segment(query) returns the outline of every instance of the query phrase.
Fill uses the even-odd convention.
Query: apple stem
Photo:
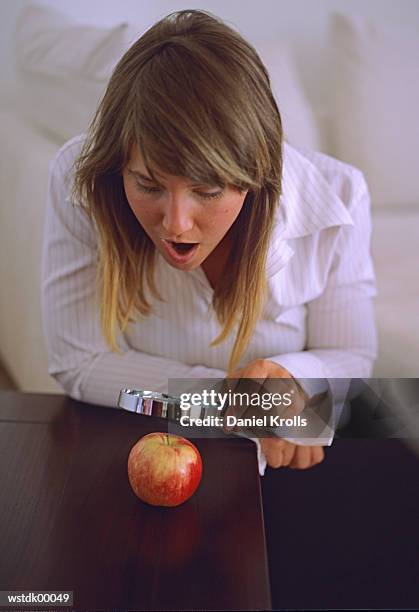
[[[166,435],[167,444],[170,445],[169,438],[169,437],[170,436]]]

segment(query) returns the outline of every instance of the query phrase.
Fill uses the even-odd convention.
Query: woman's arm
[[[273,467],[286,466],[300,468],[312,467],[324,459],[323,445],[331,445],[334,433],[352,378],[363,378],[371,376],[374,361],[377,356],[377,333],[372,299],[376,294],[375,275],[370,250],[371,223],[369,194],[364,178],[359,173],[359,187],[349,207],[354,226],[342,226],[333,263],[325,290],[319,297],[307,304],[307,337],[306,350],[267,357],[250,363],[243,369],[232,374],[232,378],[248,377],[259,379],[293,376],[310,397],[331,389],[333,412],[329,422],[323,419],[324,427],[322,433],[314,438],[262,438],[260,453],[263,460]]]
[[[341,226],[333,264],[331,268],[326,288],[320,296],[307,304],[307,342],[305,351],[272,356],[266,358],[280,365],[290,372],[311,395],[324,389],[328,384],[332,390],[335,408],[335,426],[348,391],[351,378],[367,378],[371,376],[374,362],[377,356],[377,335],[373,299],[377,292],[373,262],[370,251],[371,226],[370,199],[366,182],[359,172],[359,186],[348,208],[354,222],[354,226]]]
[[[110,351],[103,336],[99,321],[99,307],[95,300],[95,291],[97,256],[96,236],[90,220],[80,206],[72,203],[69,199],[64,177],[68,165],[68,150],[64,149],[59,152],[50,165],[48,196],[44,233],[42,276],[42,299],[43,319],[49,362],[49,372],[71,397],[91,403],[115,407],[121,387],[135,387],[167,392],[168,378],[223,378],[226,372],[201,366],[192,366],[172,360],[139,352],[124,345],[122,355]]]

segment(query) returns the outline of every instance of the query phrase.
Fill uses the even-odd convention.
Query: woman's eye
[[[136,186],[139,191],[143,193],[155,193],[159,191],[159,188],[147,187],[142,185],[138,183],[136,183]]]
[[[223,190],[211,193],[195,192],[199,197],[205,200],[209,200],[221,198],[223,194]],[[148,194],[157,193],[161,190],[155,187],[149,187],[136,183],[137,191]]]
[[[223,194],[223,191],[218,191],[220,192],[208,193],[199,193],[197,192],[199,196],[203,199],[205,199],[209,200],[221,198]]]

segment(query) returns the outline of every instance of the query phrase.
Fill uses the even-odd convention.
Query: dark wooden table
[[[187,503],[174,509],[152,508],[139,501],[131,491],[126,474],[126,462],[130,448],[139,437],[152,430],[161,430],[161,421],[120,411],[90,406],[58,396],[0,393],[0,590],[74,590],[75,609],[270,609],[268,570],[264,539],[265,528],[273,609],[419,609],[419,460],[403,440],[356,438],[353,428],[348,438],[335,439],[322,464],[309,470],[267,469],[265,476],[259,479],[254,444],[244,439],[194,439],[204,459],[205,474],[199,490]],[[263,515],[260,493],[262,487]]]
[[[273,609],[315,610],[364,609],[382,610],[419,609],[419,458],[407,444],[408,440],[348,437],[334,440],[333,445],[326,449],[326,458],[322,463],[308,470],[272,469],[268,467],[261,481],[271,583]]]
[[[130,449],[139,437],[151,431],[167,431],[167,424],[159,419],[83,404],[58,395],[26,394],[14,392],[0,392],[0,590],[27,591],[74,590],[74,609],[189,610],[197,609],[256,610],[271,609],[270,590],[260,484],[255,444],[250,440],[227,437],[220,439],[193,439],[203,456],[204,474],[199,489],[186,503],[176,508],[156,508],[143,503],[132,493],[127,476],[127,460]]]

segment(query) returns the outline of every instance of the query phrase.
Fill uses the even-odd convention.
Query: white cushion
[[[323,150],[323,144],[312,108],[310,106],[302,86],[291,52],[288,47],[277,41],[258,43],[255,47],[266,67],[270,77],[272,90],[280,112],[286,140],[295,146],[313,150]]]
[[[123,23],[111,28],[107,28],[78,24],[56,10],[44,6],[28,5],[19,16],[16,28],[16,61],[18,72],[16,107],[29,121],[58,142],[63,142],[75,135],[86,130],[93,116],[99,101],[105,90],[108,81],[117,62],[138,36],[138,29]]]
[[[379,354],[374,366],[373,377],[419,377],[419,344],[416,331],[419,327],[419,276],[417,272],[417,244],[419,233],[419,207],[389,206],[375,209],[372,215],[372,231],[371,248],[377,279],[378,294],[375,300],[375,307],[379,346]]]
[[[60,145],[79,133],[85,132],[91,121],[98,103],[106,88],[106,83],[101,83],[80,78],[69,77],[60,81],[50,77],[28,74],[23,77],[19,77],[15,85],[17,102],[14,104],[15,108],[30,124],[44,135]]]
[[[40,287],[41,269],[42,238],[48,183],[48,170],[50,161],[59,148],[36,131],[30,129],[24,121],[12,111],[0,111],[0,184],[1,188],[0,215],[1,238],[0,243],[0,284],[2,288],[0,303],[0,349],[1,359],[21,390],[43,392],[62,392],[57,384],[48,374],[47,353],[43,335],[41,311],[41,291]]]
[[[128,24],[122,23],[109,29],[74,23],[62,13],[51,8],[35,5],[29,5],[23,10],[18,19],[16,27],[16,38],[18,67],[33,74],[38,74],[63,78],[67,76],[82,76],[101,81],[107,78],[115,63],[115,54],[119,53],[125,29]]]
[[[333,81],[333,123],[331,131],[334,141],[331,154],[362,169],[367,179],[372,197],[372,206],[419,203],[419,185],[417,168],[419,133],[418,109],[419,105],[419,38],[404,32],[394,33],[363,18],[334,13],[331,18],[331,49],[335,59],[335,72]]]

